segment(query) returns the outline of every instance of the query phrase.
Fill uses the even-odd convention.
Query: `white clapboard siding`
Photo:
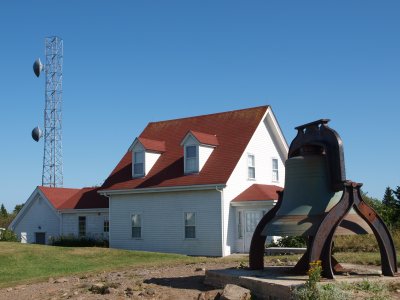
[[[62,235],[67,236],[69,235],[78,236],[79,222],[79,216],[86,216],[86,236],[96,238],[108,238],[108,233],[104,233],[104,220],[108,218],[108,213],[102,212],[90,212],[80,211],[76,213],[62,213]]]
[[[136,194],[124,195],[113,195],[110,199],[110,247],[115,248],[161,252],[178,253],[192,255],[221,256],[221,207],[220,192],[213,190],[202,191]],[[184,212],[196,212],[196,239],[184,239]],[[132,239],[131,217],[132,213],[140,213],[142,218],[142,239]]]
[[[232,252],[240,252],[237,246],[236,210],[229,204],[233,199],[253,184],[265,184],[283,186],[284,182],[285,172],[284,161],[286,157],[279,153],[278,148],[271,135],[271,125],[268,121],[268,115],[264,120],[260,123],[240,159],[228,181],[227,186],[224,190],[224,197],[225,201],[224,206],[225,233],[227,237],[227,245],[225,251],[226,255]],[[248,154],[254,155],[255,159],[255,179],[248,179]],[[279,182],[272,182],[272,158],[278,159],[279,177]]]
[[[25,214],[19,218],[19,222],[15,226],[13,230],[20,239],[21,237],[21,232],[26,232],[26,243],[35,243],[35,232],[44,232],[46,239],[46,243],[50,243],[50,238],[59,236],[60,230],[60,218],[57,212],[47,200],[41,197],[39,193],[37,193],[33,200],[29,203],[29,207],[25,208]]]

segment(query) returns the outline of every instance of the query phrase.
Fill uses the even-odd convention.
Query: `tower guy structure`
[[[40,59],[36,60],[33,67],[35,74],[39,77],[42,70],[45,70],[45,98],[44,121],[44,149],[43,160],[42,185],[50,187],[63,187],[63,169],[62,146],[62,90],[63,68],[63,40],[59,37],[53,36],[45,38],[45,54],[46,60],[44,65],[41,64]],[[40,128],[36,127],[32,133],[33,138],[38,141],[42,135]],[[36,136],[34,136],[35,132],[36,129]]]

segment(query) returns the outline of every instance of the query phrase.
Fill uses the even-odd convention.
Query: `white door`
[[[245,218],[244,239],[244,248],[245,252],[249,252],[250,250],[250,246],[252,237],[255,229],[261,219],[263,215],[263,211],[245,211]]]
[[[27,233],[25,232],[21,232],[21,243],[27,243]]]

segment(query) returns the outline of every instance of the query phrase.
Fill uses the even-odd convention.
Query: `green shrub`
[[[15,242],[19,241],[18,240],[17,235],[12,231],[7,229],[5,230],[0,231],[0,241]]]
[[[99,247],[108,248],[109,246],[109,241],[105,239],[101,238],[85,237],[78,237],[71,235],[67,236],[51,237],[50,244],[54,246],[75,247]]]
[[[294,248],[302,247],[306,247],[306,238],[301,236],[285,236],[287,237],[283,237],[280,239],[275,243],[274,242],[269,245],[269,246],[274,247],[296,247]]]

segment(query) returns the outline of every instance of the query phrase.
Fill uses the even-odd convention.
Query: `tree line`
[[[365,201],[378,213],[385,223],[390,229],[400,229],[400,186],[398,186],[394,189],[387,187],[385,190],[383,197],[381,201],[377,199],[369,197],[365,194],[362,195]]]
[[[10,213],[7,210],[4,205],[5,204],[1,204],[0,209],[0,228],[7,228],[12,221],[18,213],[22,208],[24,204],[19,204],[15,206],[14,210]]]

